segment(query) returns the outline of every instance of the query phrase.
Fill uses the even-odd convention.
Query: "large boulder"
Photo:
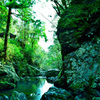
[[[87,99],[90,98],[92,99],[93,96],[100,96],[98,91],[100,91],[100,62],[100,42],[96,41],[98,42],[95,43],[91,41],[92,42],[83,43],[80,48],[75,51],[70,53],[65,56],[64,61],[64,67],[65,65],[64,74],[55,82],[55,86],[61,87],[69,90],[75,95],[79,95],[80,93],[84,95],[84,92]],[[88,94],[88,97],[87,95],[85,94]],[[90,94],[91,97],[89,97]]]
[[[9,100],[27,100],[26,95],[24,93],[20,93],[16,91],[13,91],[12,95],[11,95]]]
[[[64,89],[59,88],[55,87],[51,87],[48,92],[47,92],[42,96],[41,100],[73,100],[73,98],[69,92]]]
[[[1,96],[0,95],[0,100],[9,100],[9,97],[5,95]]]
[[[15,71],[15,70],[12,65],[7,66],[9,65],[3,65],[1,62],[0,64],[0,90],[4,90],[13,88],[17,85],[16,84],[19,80],[19,78]]]
[[[61,70],[55,69],[51,69],[45,72],[45,74],[46,78],[49,83],[54,83],[56,80],[60,71]]]

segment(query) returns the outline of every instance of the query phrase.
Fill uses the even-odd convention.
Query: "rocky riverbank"
[[[5,95],[4,96],[0,96],[0,100],[27,100],[26,95],[24,93],[20,93],[16,91],[13,91],[12,95],[9,97]]]
[[[3,90],[14,88],[19,80],[19,77],[16,73],[14,68],[10,65],[3,65],[1,62],[0,65],[0,91]]]

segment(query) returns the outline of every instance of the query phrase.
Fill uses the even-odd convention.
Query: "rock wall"
[[[88,1],[88,0],[83,0],[80,4],[79,0],[75,5],[75,0],[71,0],[73,1],[72,3],[67,9],[61,17],[58,23],[57,29],[57,33],[56,33],[58,37],[58,39],[61,45],[62,49],[62,58],[64,61],[64,56],[65,56],[69,53],[74,51],[81,46],[81,44],[85,42],[86,41],[91,41],[95,36],[100,37],[100,32],[99,28],[100,24],[100,20],[99,13],[100,15],[99,8],[100,8],[98,4],[99,2],[100,4],[100,1],[98,0],[92,0]],[[85,2],[87,1],[88,5],[84,4],[84,2]]]
[[[100,59],[100,32],[99,28],[100,24],[100,19],[99,14],[100,14],[99,10],[100,8],[98,4],[100,1],[98,0],[89,0],[91,1],[84,0],[81,2],[75,2],[75,0],[72,0],[72,2],[71,4],[61,17],[58,23],[57,30],[57,34],[56,32],[59,41],[61,45],[61,49],[63,64],[60,78],[55,82],[55,86],[60,87],[61,87],[67,90],[77,99],[74,100],[80,100],[76,98],[78,98],[86,100],[92,100],[92,98],[96,97],[100,97]],[[88,4],[84,4],[84,2],[86,3]]]
[[[15,71],[15,70],[12,65],[7,66],[9,65],[5,65],[0,62],[0,90],[5,90],[10,89],[15,87],[17,82],[19,81],[19,78]]]

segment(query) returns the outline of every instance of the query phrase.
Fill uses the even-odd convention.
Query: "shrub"
[[[12,60],[16,61],[15,60],[21,61],[23,59],[23,55],[20,51],[20,50],[16,45],[12,44],[8,44],[7,57],[7,59],[11,61]]]

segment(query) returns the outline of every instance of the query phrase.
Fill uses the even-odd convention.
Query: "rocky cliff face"
[[[83,98],[84,97],[85,99],[92,100],[93,97],[100,97],[100,74],[100,32],[99,28],[100,24],[100,19],[99,14],[100,14],[99,10],[100,8],[98,5],[100,2],[99,0],[95,0],[87,1],[88,2],[88,6],[82,2],[76,2],[76,5],[75,2],[74,4],[75,0],[71,0],[73,1],[72,3],[64,13],[61,17],[58,23],[57,32],[58,39],[61,45],[61,49],[63,63],[62,72],[63,72],[61,77],[55,83],[56,86],[64,88],[70,91],[73,95],[75,97]],[[86,3],[86,0],[82,0],[85,1]],[[79,99],[74,99],[77,100]]]
[[[99,8],[99,4],[98,6],[99,0],[91,0],[91,2],[87,0],[83,0],[83,1],[87,1],[88,3],[88,5],[84,4],[84,2],[78,3],[76,1],[76,4],[74,3],[73,2],[75,2],[75,0],[71,0],[74,1],[72,2],[71,7],[70,5],[61,17],[58,23],[57,29],[57,33],[56,33],[58,37],[58,39],[60,43],[62,48],[62,53],[63,59],[64,61],[64,56],[65,56],[69,53],[74,51],[82,45],[80,44],[82,44],[86,41],[91,41],[95,36],[100,37],[100,29],[99,31],[100,22],[99,13],[100,15]]]

